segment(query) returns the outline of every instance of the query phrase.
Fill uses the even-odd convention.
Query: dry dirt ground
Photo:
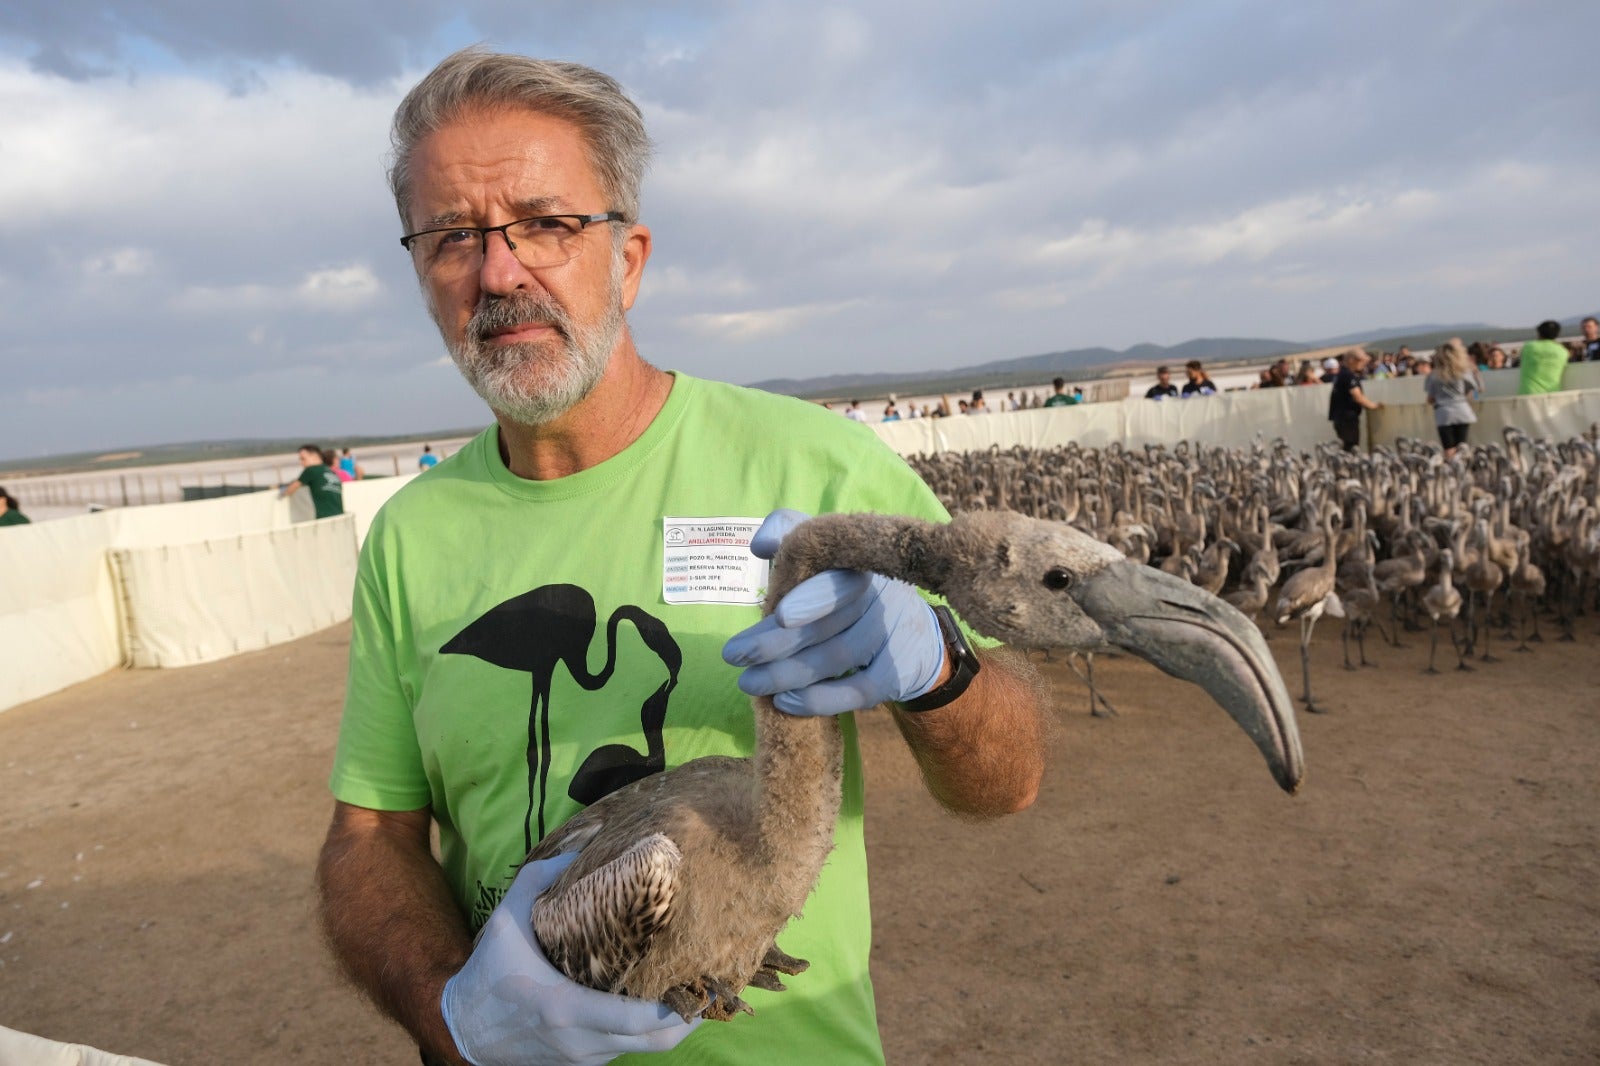
[[[1058,715],[1051,770],[1037,805],[1022,815],[982,826],[945,817],[919,788],[912,763],[882,716],[865,723],[877,991],[891,1063],[1596,1063],[1600,1058],[1600,641],[1591,615],[1580,643],[1547,643],[1466,674],[1424,675],[1425,638],[1400,651],[1373,645],[1377,669],[1343,672],[1334,627],[1321,629],[1312,667],[1330,715],[1301,718],[1309,775],[1300,797],[1280,794],[1251,745],[1204,695],[1133,660],[1102,660],[1096,674],[1119,717],[1089,718],[1084,691],[1060,658],[1041,666],[1056,684]],[[323,785],[335,732],[348,630],[341,626],[293,644],[190,670],[115,673],[0,715],[0,1024],[172,1063],[414,1063],[404,1038],[337,982],[312,926],[311,868],[330,804]],[[1299,663],[1289,631],[1271,641],[1296,692]]]

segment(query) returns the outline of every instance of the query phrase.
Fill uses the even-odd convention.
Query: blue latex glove
[[[772,615],[729,639],[722,653],[729,665],[745,667],[737,684],[747,695],[772,695],[775,706],[785,713],[808,716],[833,715],[869,708],[886,701],[906,701],[925,694],[937,684],[945,663],[944,637],[932,609],[911,584],[852,570],[828,570],[803,581],[782,598]],[[757,557],[772,560],[783,537],[810,516],[785,508],[769,515],[752,539],[751,550]]]
[[[462,1056],[478,1066],[600,1066],[625,1053],[670,1050],[699,1025],[701,1018],[687,1023],[665,1005],[601,992],[576,984],[549,964],[539,948],[530,923],[533,902],[574,860],[576,852],[525,865],[489,919],[466,965],[445,984],[441,1004],[444,1020]]]

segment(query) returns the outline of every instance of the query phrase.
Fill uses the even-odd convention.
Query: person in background
[[[986,414],[991,412],[987,404],[984,395],[981,389],[975,389],[971,395],[971,400],[968,406],[968,414]]]
[[[22,512],[19,500],[0,487],[0,526],[30,524],[31,520]]]
[[[350,481],[358,478],[358,470],[356,462],[349,447],[344,447],[341,452],[338,463],[342,481]]]
[[[1496,345],[1489,348],[1486,358],[1486,369],[1501,370],[1508,368],[1508,358],[1504,349]]]
[[[337,474],[325,464],[323,451],[317,444],[305,444],[298,449],[298,456],[303,470],[298,479],[287,484],[280,489],[280,497],[290,497],[303,486],[310,490],[316,520],[343,514],[342,484]]]
[[[893,400],[890,400],[885,407],[882,416],[881,421],[886,422],[897,422],[902,420],[902,416]]]
[[[859,400],[852,399],[844,412],[844,417],[852,421],[858,422],[863,424],[867,422],[867,418],[866,414],[860,407]]]
[[[1331,384],[1337,376],[1339,369],[1339,362],[1336,358],[1330,357],[1326,357],[1322,362],[1321,366],[1322,372],[1319,378],[1320,383]]]
[[[1518,395],[1535,395],[1555,392],[1561,389],[1565,369],[1569,359],[1569,352],[1557,339],[1562,328],[1557,320],[1545,320],[1537,328],[1537,339],[1524,343],[1520,355],[1520,371]]]
[[[1482,395],[1482,387],[1476,366],[1459,338],[1452,338],[1439,348],[1435,356],[1433,369],[1423,384],[1426,401],[1434,410],[1435,421],[1445,458],[1452,458],[1458,447],[1466,441],[1469,426],[1477,420],[1469,401]]]
[[[348,473],[338,464],[336,452],[330,448],[323,448],[322,453],[322,463],[338,477],[341,483],[348,482],[354,480],[353,474]]]
[[[1055,377],[1052,382],[1054,393],[1045,400],[1043,406],[1048,407],[1068,406],[1078,404],[1078,399],[1065,391],[1065,379],[1061,377]]]
[[[1209,396],[1216,395],[1218,391],[1215,385],[1204,372],[1202,364],[1199,360],[1190,360],[1185,365],[1187,380],[1181,391],[1182,398],[1187,398],[1195,396]]]
[[[1381,409],[1384,405],[1365,396],[1360,386],[1369,358],[1360,348],[1353,348],[1343,356],[1341,368],[1330,393],[1329,418],[1345,452],[1355,451],[1360,444],[1360,422],[1362,411]]]
[[[1600,361],[1600,320],[1591,316],[1583,319],[1580,326],[1584,360],[1594,362]]]
[[[1311,385],[1319,385],[1323,383],[1318,365],[1310,360],[1302,363],[1296,374],[1295,381],[1296,386]]]
[[[1430,376],[1434,369],[1433,359],[1430,355],[1424,354],[1413,357],[1411,376]]]
[[[1178,387],[1172,384],[1170,368],[1162,366],[1157,369],[1157,384],[1150,387],[1145,394],[1146,399],[1161,400],[1179,396]]]
[[[432,452],[431,444],[425,443],[423,451],[419,457],[417,463],[420,472],[423,472],[436,466],[439,460],[437,456]]]
[[[1259,387],[1266,388],[1287,387],[1290,383],[1292,374],[1289,362],[1286,358],[1275,362],[1263,373]]]

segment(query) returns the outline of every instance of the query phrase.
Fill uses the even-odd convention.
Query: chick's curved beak
[[[1131,561],[1115,562],[1080,581],[1071,593],[1080,607],[1104,629],[1108,643],[1150,662],[1166,673],[1201,686],[1234,719],[1262,752],[1282,789],[1295,793],[1303,775],[1303,757],[1293,705],[1270,651],[1256,626],[1234,607],[1185,580]]]

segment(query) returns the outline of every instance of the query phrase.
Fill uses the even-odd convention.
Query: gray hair
[[[631,223],[639,217],[640,190],[651,147],[640,111],[611,76],[579,64],[490,52],[475,45],[448,56],[406,95],[396,111],[391,132],[393,158],[387,175],[403,225],[409,225],[410,159],[419,141],[473,109],[501,107],[531,110],[572,122],[581,131],[603,192],[611,201],[607,209],[621,211]]]

